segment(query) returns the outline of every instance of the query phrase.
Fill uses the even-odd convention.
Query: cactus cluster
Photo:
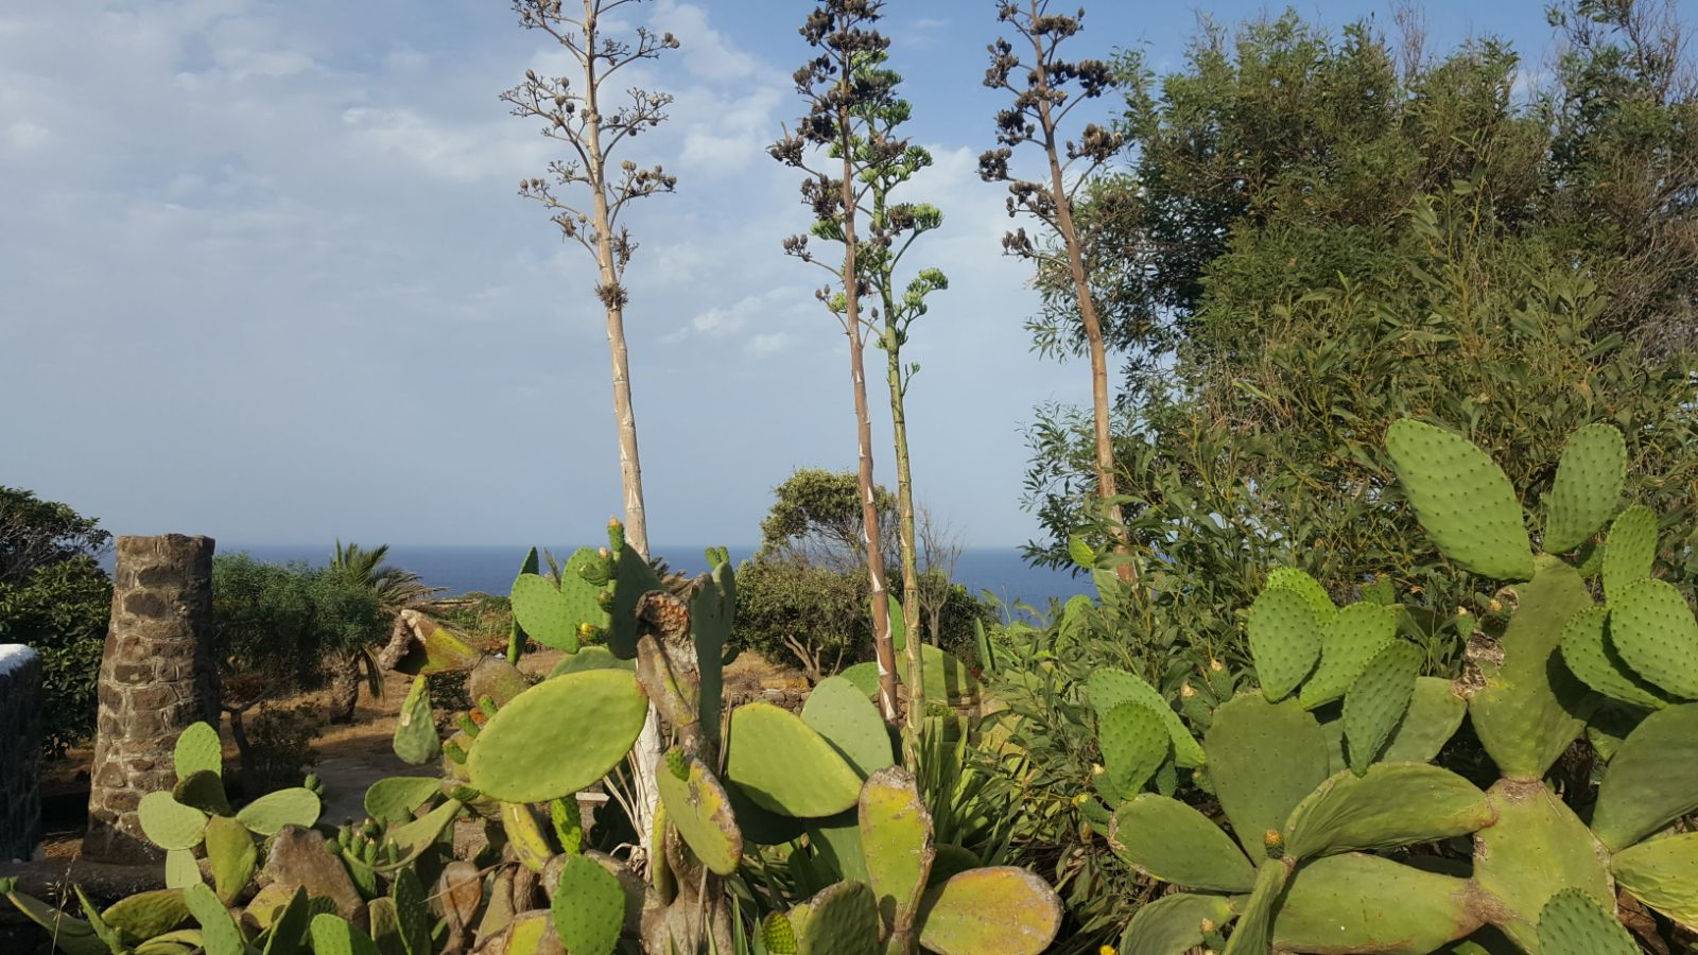
[[[1513,606],[1500,632],[1477,631],[1470,642],[1469,671],[1453,683],[1420,675],[1424,654],[1397,634],[1396,607],[1368,601],[1337,609],[1319,584],[1290,568],[1274,572],[1246,619],[1260,689],[1239,693],[1207,713],[1201,753],[1188,759],[1192,782],[1215,796],[1231,836],[1200,810],[1171,797],[1184,740],[1172,734],[1166,762],[1149,776],[1158,792],[1139,791],[1151,725],[1183,731],[1153,689],[1130,674],[1097,674],[1092,681],[1109,805],[1094,809],[1116,852],[1148,876],[1184,888],[1140,910],[1127,928],[1120,951],[1174,955],[1202,946],[1226,952],[1496,952],[1505,945],[1534,954],[1629,953],[1640,950],[1616,915],[1618,890],[1682,927],[1698,927],[1698,841],[1676,823],[1698,808],[1698,702],[1688,662],[1698,658],[1698,626],[1679,591],[1654,577],[1655,518],[1641,506],[1619,511],[1627,459],[1620,434],[1606,425],[1584,428],[1565,445],[1545,508],[1544,553],[1536,553],[1509,481],[1489,458],[1462,437],[1406,420],[1390,428],[1386,441],[1404,493],[1441,553],[1467,570],[1509,582],[1499,601]],[[1589,727],[1606,762],[1588,825],[1543,779],[1556,761]],[[1465,717],[1502,776],[1485,790],[1431,761]],[[1471,856],[1436,855],[1417,865],[1405,848],[1462,839],[1472,840]],[[1136,700],[1155,719],[1128,720],[1117,700]],[[1141,768],[1134,778],[1116,775],[1129,762]],[[1578,551],[1578,568],[1558,555]]]

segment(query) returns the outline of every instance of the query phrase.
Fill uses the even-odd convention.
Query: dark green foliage
[[[110,545],[110,534],[99,528],[97,520],[81,516],[65,504],[42,500],[26,490],[0,486],[0,642],[24,643],[36,649],[43,661],[44,722],[43,750],[51,756],[88,737],[94,730],[96,707],[95,687],[111,601],[110,580],[94,559]]]

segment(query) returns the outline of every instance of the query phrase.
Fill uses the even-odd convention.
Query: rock
[[[364,901],[339,858],[327,850],[324,837],[317,831],[296,826],[285,826],[275,837],[259,880],[263,885],[282,885],[285,891],[292,892],[297,888],[304,888],[309,896],[325,898],[333,904],[338,915],[362,928],[368,927],[368,918]]]

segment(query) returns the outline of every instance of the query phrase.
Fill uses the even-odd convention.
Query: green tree
[[[775,502],[761,522],[761,555],[822,565],[841,572],[865,565],[866,546],[863,525],[865,514],[860,498],[859,477],[855,472],[802,467],[774,489]],[[895,500],[883,485],[875,485],[873,491],[881,541],[889,541],[893,535],[887,533],[894,520]]]
[[[878,707],[888,723],[897,719],[895,658],[890,630],[888,592],[874,486],[870,415],[865,386],[864,351],[868,330],[863,317],[862,296],[867,292],[862,257],[864,240],[859,233],[869,192],[867,150],[874,142],[869,116],[893,99],[889,72],[859,70],[882,56],[890,41],[874,28],[882,12],[883,0],[826,0],[811,11],[800,32],[817,54],[795,73],[796,87],[809,108],[795,129],[769,149],[775,160],[806,172],[800,195],[815,217],[810,236],[842,245],[840,265],[817,258],[809,248],[807,234],[785,239],[785,252],[825,270],[833,283],[818,295],[847,338],[857,430],[858,476],[866,561],[873,616],[873,642],[879,673]],[[829,163],[814,167],[814,150],[823,150]]]
[[[427,600],[439,591],[428,586],[414,573],[386,563],[388,544],[368,549],[351,542],[345,546],[338,540],[325,573],[342,579],[321,587],[320,599],[325,602],[346,603],[348,590],[367,590],[376,602],[392,639],[396,630],[405,626],[399,612]],[[370,648],[376,638],[367,634],[362,614],[353,604],[348,604],[346,631],[332,634],[325,644],[330,656],[331,687],[330,722],[347,723],[353,719],[362,677],[373,695],[381,694],[382,675]],[[331,617],[341,620],[332,608]]]
[[[111,535],[99,527],[96,519],[82,516],[66,504],[42,500],[28,490],[0,486],[0,641],[27,644],[41,654],[43,670],[44,753],[53,757],[94,734],[98,674],[110,613],[111,583],[96,559],[110,546]]]

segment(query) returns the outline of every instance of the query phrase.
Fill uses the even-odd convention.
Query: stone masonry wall
[[[162,856],[141,834],[136,811],[143,794],[172,788],[175,782],[172,755],[177,736],[189,725],[204,718],[217,724],[215,680],[211,657],[211,564],[215,542],[209,538],[173,534],[154,537],[118,537],[111,620],[99,675],[97,736],[92,768],[88,827],[83,846],[84,857],[109,862],[145,862]]]
[[[39,757],[41,660],[35,651],[23,645],[0,645],[0,861],[27,860],[33,851],[40,821],[39,780]]]

